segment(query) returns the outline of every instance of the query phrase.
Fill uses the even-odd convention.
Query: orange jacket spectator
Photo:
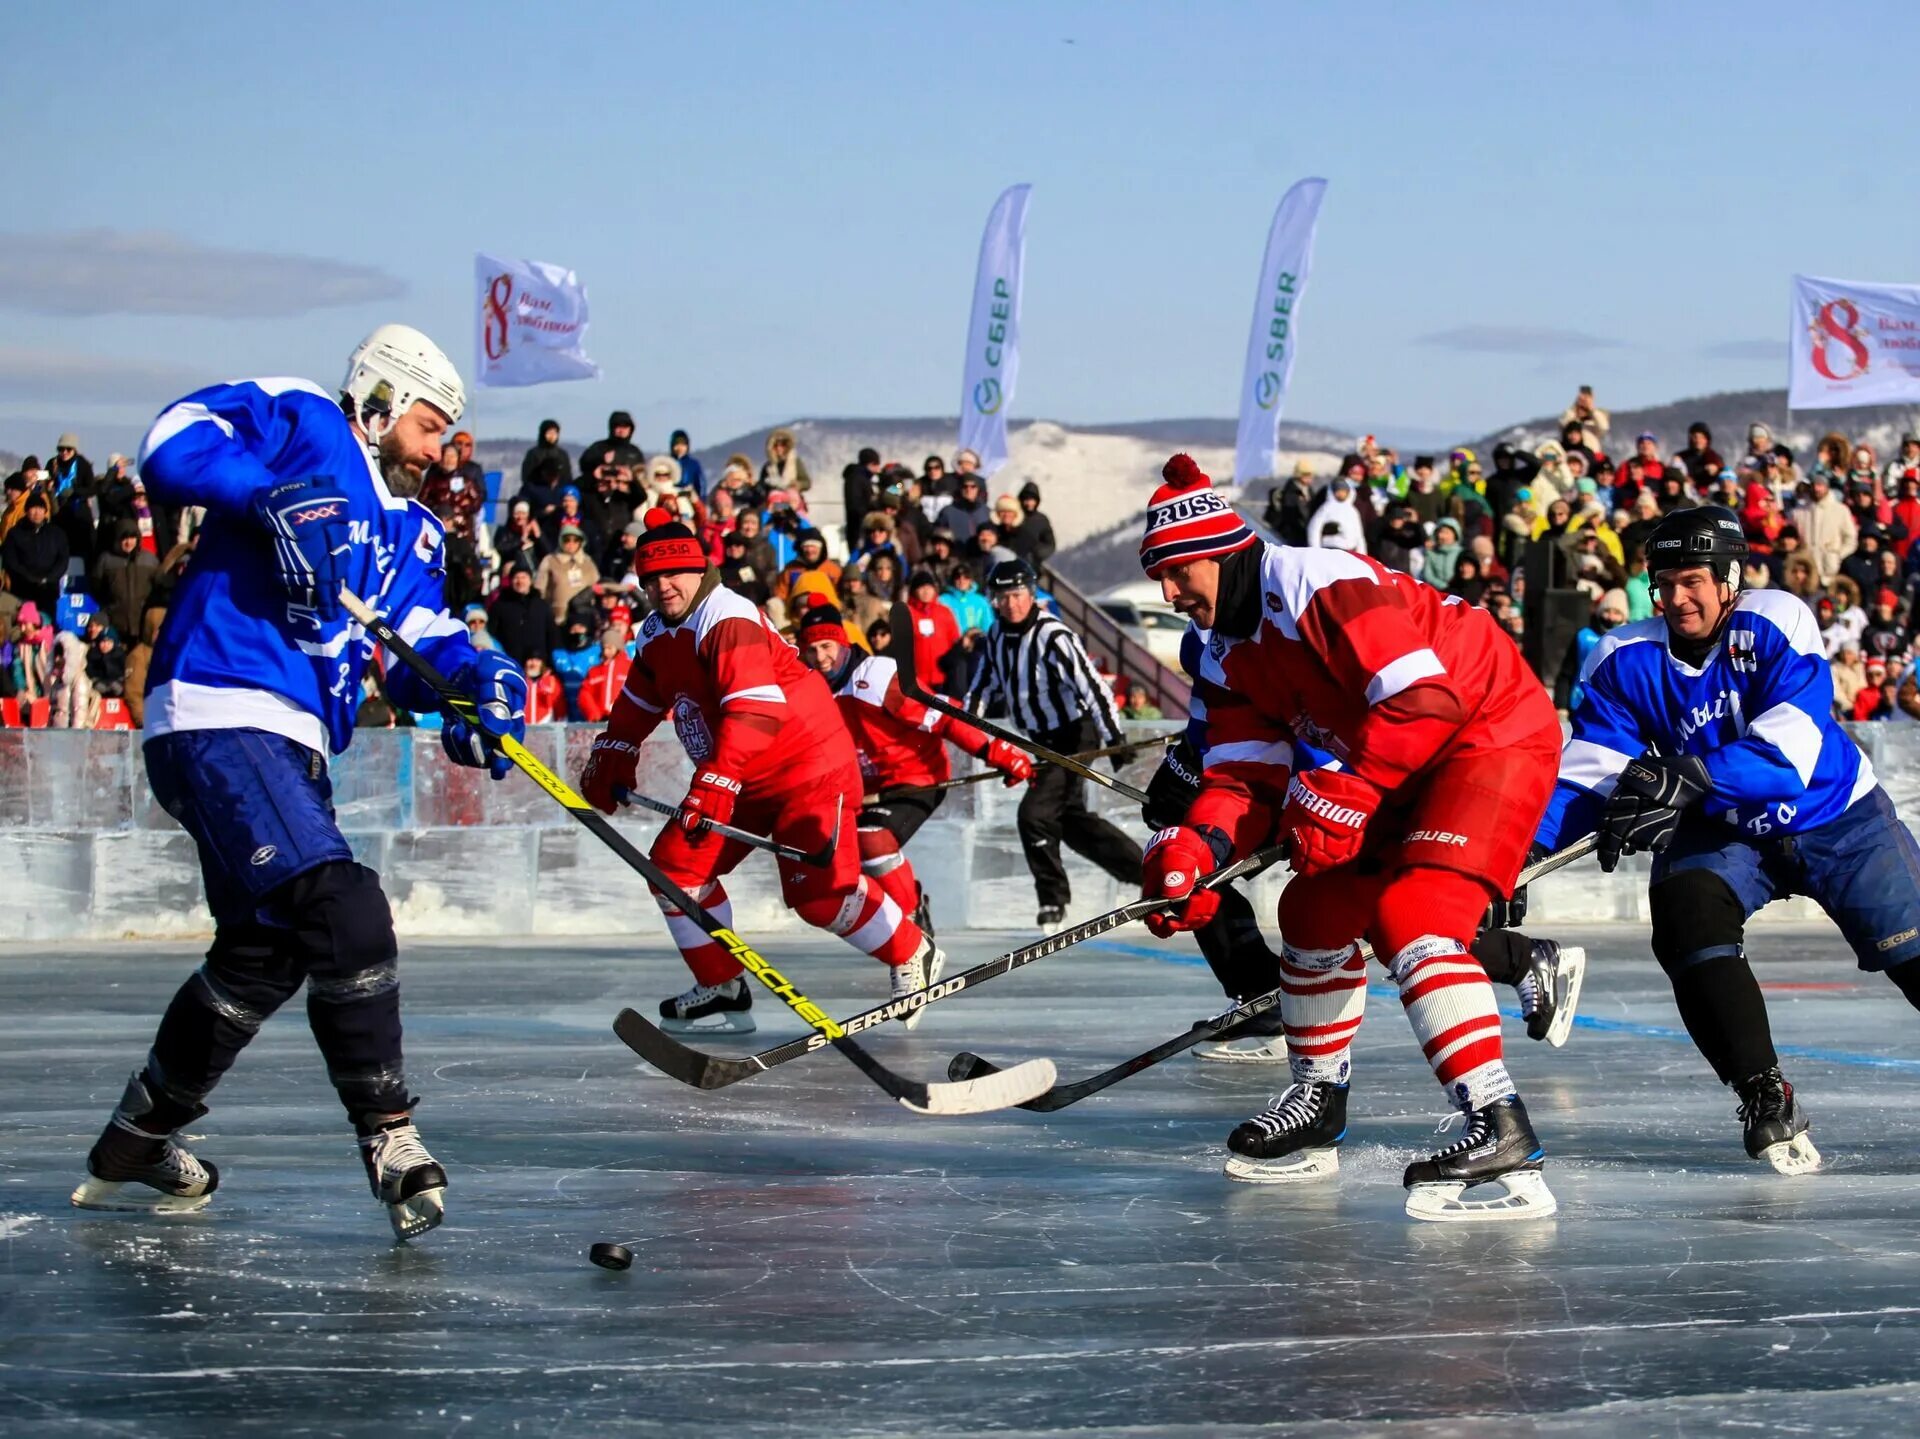
[[[609,718],[615,701],[625,687],[631,664],[631,660],[623,647],[616,649],[611,657],[605,658],[589,670],[579,694],[579,703],[584,719],[593,722],[603,722]]]

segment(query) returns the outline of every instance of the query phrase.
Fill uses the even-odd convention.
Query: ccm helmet
[[[377,457],[379,435],[418,401],[424,400],[447,416],[449,423],[458,423],[467,401],[459,374],[443,352],[426,335],[409,326],[386,323],[369,334],[350,355],[341,389],[343,406],[350,418],[359,421],[367,432],[369,448]]]
[[[1648,574],[1656,580],[1661,571],[1695,565],[1705,565],[1734,592],[1739,591],[1742,577],[1742,562],[1749,552],[1743,528],[1735,514],[1725,506],[1707,505],[1671,511],[1654,526],[1646,545]]]

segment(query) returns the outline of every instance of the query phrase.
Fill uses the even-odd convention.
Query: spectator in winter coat
[[[576,721],[586,718],[579,708],[578,697],[589,672],[601,657],[587,618],[576,612],[570,615],[564,628],[562,640],[551,656],[552,670],[559,677],[566,698],[567,718]]]
[[[47,692],[51,703],[49,727],[59,729],[91,729],[97,726],[100,710],[100,698],[87,675],[88,645],[79,635],[64,631],[55,635]]]
[[[1906,629],[1898,617],[1899,596],[1894,590],[1886,589],[1876,593],[1870,618],[1861,636],[1861,648],[1870,661],[1876,656],[1889,659],[1906,651]]]
[[[1838,654],[1832,661],[1830,667],[1834,693],[1834,713],[1837,718],[1851,721],[1854,700],[1868,683],[1860,647],[1856,644],[1849,643],[1841,646]]]
[[[1445,591],[1448,596],[1458,598],[1470,606],[1480,606],[1483,602],[1490,583],[1483,578],[1479,560],[1470,552],[1461,555],[1456,565],[1453,579]]]
[[[1574,400],[1560,417],[1563,429],[1569,425],[1577,425],[1592,432],[1603,443],[1610,429],[1610,413],[1595,404],[1591,386],[1581,386]]]
[[[508,519],[494,530],[492,541],[502,571],[522,562],[532,571],[552,551],[552,547],[536,519],[531,502],[523,497],[515,500],[510,509]]]
[[[804,496],[811,487],[811,479],[805,464],[797,453],[795,439],[791,430],[780,428],[771,432],[766,444],[766,461],[760,469],[760,482],[767,491],[784,490],[790,495],[797,512],[804,514],[806,509]]]
[[[783,568],[774,585],[774,595],[788,602],[789,614],[797,614],[791,602],[797,583],[807,574],[818,574],[825,579],[827,599],[831,600],[836,594],[842,567],[828,556],[824,536],[816,529],[806,525],[795,533],[796,553],[792,562]]]
[[[1361,516],[1353,498],[1354,484],[1343,474],[1330,484],[1327,495],[1309,521],[1306,543],[1311,547],[1333,548],[1360,554],[1367,553]]]
[[[948,658],[960,643],[961,633],[957,619],[952,610],[940,602],[940,588],[930,572],[916,571],[909,579],[906,604],[913,620],[915,674],[937,676],[937,685],[944,692],[949,692]]]
[[[578,525],[569,523],[560,528],[560,551],[544,559],[535,574],[534,589],[547,602],[556,626],[564,626],[569,608],[576,597],[591,590],[600,578],[597,565],[585,551],[585,534]]]
[[[112,627],[124,635],[138,635],[140,620],[159,575],[159,563],[156,557],[140,546],[140,532],[131,521],[120,521],[112,532],[112,545],[96,560],[90,579],[91,590]]]
[[[875,557],[866,568],[866,581],[869,589],[875,597],[890,604],[895,597],[900,584],[900,568],[890,555],[884,553]]]
[[[634,425],[631,415],[625,411],[614,411],[609,415],[608,436],[588,446],[580,456],[579,477],[583,488],[592,488],[601,477],[610,477],[625,485],[630,485],[645,464],[644,452],[632,441]]]
[[[561,476],[572,475],[572,461],[560,445],[561,425],[557,419],[545,419],[540,422],[537,442],[525,452],[520,470],[520,482],[522,494],[530,486],[542,483],[539,478],[551,462],[557,462]]]
[[[1817,468],[1809,478],[1808,499],[1792,511],[1792,519],[1805,551],[1813,562],[1822,584],[1830,584],[1840,571],[1840,564],[1857,544],[1857,525],[1849,509],[1832,491],[1829,475]]]
[[[773,578],[780,566],[774,550],[764,533],[761,517],[758,512],[748,509],[739,515],[735,531],[746,538],[746,558],[770,592]]]
[[[890,608],[888,603],[879,599],[870,592],[864,571],[849,564],[842,571],[838,591],[838,605],[845,618],[857,624],[863,632],[873,623],[884,617]]]
[[[996,565],[1019,557],[1005,542],[999,524],[990,520],[979,525],[968,549],[968,560],[983,583]]]
[[[963,641],[971,645],[970,636],[987,633],[991,628],[995,617],[991,606],[979,590],[973,574],[963,566],[954,571],[948,584],[941,594],[941,601],[954,613]]]
[[[723,557],[719,567],[721,584],[763,608],[772,597],[771,588],[748,557],[751,541],[745,533],[737,528],[723,538]]]
[[[89,682],[101,699],[121,699],[125,692],[127,656],[114,629],[109,626],[101,628],[88,647],[85,670]]]
[[[936,527],[946,529],[952,534],[956,548],[964,550],[970,543],[980,525],[990,519],[982,478],[976,473],[964,470],[958,477],[958,491],[956,497],[942,509],[936,519]]]
[[[1279,543],[1291,546],[1305,546],[1307,529],[1313,508],[1313,465],[1305,459],[1296,462],[1291,476],[1285,483],[1271,488],[1262,518],[1263,524]]]
[[[1425,548],[1425,559],[1421,575],[1424,582],[1443,592],[1451,585],[1456,567],[1462,552],[1457,524],[1452,519],[1442,519],[1436,524],[1432,539]]]
[[[613,706],[625,687],[632,662],[626,651],[628,635],[626,624],[609,624],[601,633],[598,644],[599,660],[588,672],[578,695],[578,706],[584,719],[596,723],[604,722],[611,714]]]
[[[1867,659],[1864,667],[1865,683],[1854,697],[1852,712],[1846,717],[1857,722],[1865,722],[1887,718],[1892,710],[1887,694],[1888,663],[1878,656]]]
[[[1493,471],[1486,479],[1486,497],[1493,515],[1504,516],[1512,507],[1516,490],[1531,487],[1539,469],[1539,461],[1530,453],[1505,442],[1494,445],[1492,452]],[[1426,459],[1430,475],[1432,470],[1432,458],[1423,456],[1416,458],[1414,470],[1417,477],[1421,459]],[[1422,514],[1422,519],[1429,522],[1438,516]]]
[[[489,616],[485,607],[477,602],[465,607],[463,618],[470,641],[477,650],[502,653],[501,647],[489,629]]]
[[[501,650],[523,666],[530,656],[546,656],[553,648],[557,639],[557,627],[551,607],[533,588],[533,571],[523,564],[516,564],[509,572],[506,586],[494,601],[489,611],[489,627]]]
[[[1710,428],[1703,422],[1696,421],[1688,428],[1687,447],[1680,456],[1691,483],[1702,488],[1711,483],[1726,466],[1713,447]]]
[[[443,449],[440,462],[427,471],[418,495],[419,502],[436,515],[446,514],[444,523],[449,535],[458,535],[471,542],[477,538],[476,523],[485,502],[485,481],[476,464],[461,461],[459,447],[450,441]],[[476,483],[468,471],[481,476]]]
[[[1391,569],[1417,577],[1421,575],[1425,560],[1426,530],[1408,501],[1397,501],[1387,507],[1376,530],[1371,550],[1372,556]]]
[[[561,681],[552,671],[544,655],[530,655],[523,663],[523,669],[529,684],[530,693],[526,709],[526,719],[529,724],[564,722],[567,716],[565,691]]]
[[[703,501],[706,497],[706,484],[703,465],[697,457],[692,454],[689,435],[685,430],[675,429],[670,436],[669,453],[680,467],[680,482],[694,498]]]
[[[845,532],[850,551],[858,545],[863,529],[863,520],[877,505],[880,486],[881,456],[873,447],[863,447],[858,453],[856,460],[845,467],[842,474]]]
[[[865,515],[856,530],[859,542],[849,556],[848,565],[864,565],[875,555],[883,552],[891,553],[897,563],[905,563],[895,539],[896,528],[893,517],[885,510],[876,509]]]
[[[1920,475],[1903,475],[1896,479],[1890,488],[1896,496],[1892,508],[1894,518],[1904,535],[1892,540],[1892,547],[1905,561],[1920,534]]]
[[[146,684],[152,656],[165,615],[165,610],[149,609],[142,616],[138,642],[129,649],[126,663],[124,697],[134,728],[144,728],[144,711]]]
[[[1017,496],[1022,513],[1020,528],[1026,532],[1026,549],[1022,551],[1036,571],[1050,560],[1057,550],[1057,544],[1050,518],[1041,511],[1041,491],[1034,481],[1029,480],[1023,484]]]
[[[44,613],[54,613],[68,568],[70,550],[67,533],[50,522],[50,502],[44,490],[33,490],[25,500],[22,519],[0,543],[0,569],[5,571],[10,589],[23,600],[36,603]]]
[[[590,554],[601,538],[597,525],[585,511],[583,495],[578,487],[569,485],[562,488],[559,509],[543,527],[554,552],[560,550],[560,532],[569,525],[580,529]]]
[[[540,526],[543,534],[550,536],[556,525],[564,490],[571,487],[570,467],[563,451],[542,460],[533,478],[524,484],[515,502],[527,501],[535,522]]]

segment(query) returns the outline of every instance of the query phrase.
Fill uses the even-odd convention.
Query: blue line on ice
[[[1881,1056],[1814,1046],[1780,1044],[1775,1046],[1781,1055],[1850,1066],[1887,1069],[1920,1073],[1920,1060]],[[1692,1044],[1690,1036],[1682,1029],[1582,1015],[1575,1015],[1574,1027]],[[1205,959],[1196,954],[1108,940],[1091,940],[1087,946],[1192,967],[1205,967]],[[1398,998],[1397,988],[1375,982],[1367,987],[1371,996]],[[1518,1008],[1503,1008],[1501,1012],[1508,1017],[1521,1018]]]

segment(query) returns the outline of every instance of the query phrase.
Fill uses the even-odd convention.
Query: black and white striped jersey
[[[1090,661],[1079,637],[1057,618],[1040,611],[1027,626],[1016,632],[997,620],[982,639],[980,659],[966,697],[966,708],[977,713],[998,697],[1013,721],[1030,735],[1060,730],[1084,717],[1092,719],[1106,745],[1122,741],[1119,712],[1111,690]]]

